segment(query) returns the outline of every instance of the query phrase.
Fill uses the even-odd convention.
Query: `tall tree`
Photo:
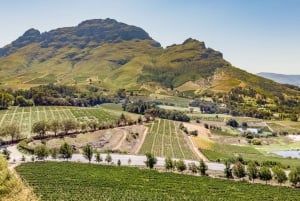
[[[187,169],[187,167],[185,163],[185,162],[181,159],[177,161],[176,164],[176,169],[180,172],[182,172]]]
[[[292,185],[296,187],[297,185],[300,181],[300,166],[296,167],[296,168],[291,170],[288,176],[289,177],[289,181],[293,184]]]
[[[96,154],[95,159],[97,163],[99,163],[103,160],[99,152],[97,150]]]
[[[254,181],[258,176],[258,172],[259,172],[257,167],[255,163],[256,162],[250,161],[247,166],[247,174],[249,178],[250,181],[251,179],[254,183]]]
[[[46,133],[49,129],[49,125],[46,121],[42,120],[42,121],[35,122],[32,126],[32,131],[33,133],[37,133],[40,137],[40,139],[44,138],[44,137]]]
[[[165,160],[165,166],[166,170],[170,170],[174,169],[174,163],[172,159],[170,158],[172,157],[166,157]]]
[[[71,146],[67,143],[65,142],[66,143],[62,144],[59,150],[59,152],[62,158],[67,160],[72,158],[73,151]]]
[[[50,124],[50,130],[54,133],[55,137],[59,131],[60,130],[62,126],[60,121],[56,119],[55,119],[51,121]]]
[[[66,136],[70,130],[75,130],[77,128],[77,124],[76,121],[75,121],[71,119],[65,119],[67,120],[63,120],[62,125],[62,127],[63,131],[64,130]]]
[[[243,164],[239,161],[235,163],[233,167],[233,173],[236,177],[241,178],[245,177],[246,175],[245,168]]]
[[[91,162],[93,155],[93,147],[91,145],[87,144],[87,145],[83,147],[83,155],[87,160],[88,158],[89,164]]]
[[[40,146],[36,146],[34,150],[34,154],[36,155],[39,160],[43,160],[48,157],[49,153],[49,152],[48,148],[44,145],[38,145]]]
[[[12,137],[11,138],[12,143],[15,139],[19,139],[21,138],[21,134],[19,126],[17,124],[11,123],[12,124],[7,124],[2,127],[0,131],[0,136],[4,137],[8,136]]]
[[[259,173],[259,178],[267,183],[268,181],[272,179],[272,174],[269,167],[264,166],[260,168]]]
[[[288,179],[286,174],[284,170],[280,167],[278,166],[276,166],[272,168],[272,171],[274,175],[274,177],[280,185],[283,183],[285,183],[287,180]]]
[[[202,159],[201,159],[199,163],[199,169],[200,173],[202,176],[206,175],[206,170],[207,172],[208,167]]]
[[[231,164],[229,160],[226,160],[224,164],[225,165],[224,172],[225,176],[227,179],[232,178],[233,178]]]
[[[144,155],[146,155],[146,161],[145,162],[146,166],[150,168],[151,170],[157,162],[156,156],[155,158],[154,155],[148,152]]]
[[[0,110],[5,109],[7,109],[10,105],[11,107],[14,98],[11,94],[1,91],[0,94]]]
[[[108,151],[105,159],[105,161],[109,164],[112,160],[112,158],[109,152]]]

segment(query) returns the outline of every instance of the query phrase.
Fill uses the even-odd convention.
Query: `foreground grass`
[[[168,173],[160,173],[156,171],[145,170],[136,168],[99,165],[63,162],[39,162],[35,163],[26,163],[21,165],[16,168],[17,172],[33,187],[35,193],[43,200],[107,200],[265,200],[300,200],[299,190],[283,187],[275,187],[266,185],[235,182],[227,180],[213,179],[209,177],[198,177],[180,174]]]

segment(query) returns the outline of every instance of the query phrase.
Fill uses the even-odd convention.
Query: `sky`
[[[30,28],[35,28],[43,32],[61,27],[74,26],[85,20],[111,18],[125,23],[143,28],[152,38],[161,43],[164,47],[174,44],[180,44],[189,37],[205,42],[206,46],[222,52],[225,59],[235,66],[252,73],[265,72],[270,72],[288,74],[300,74],[300,0],[42,0],[0,0],[0,48],[10,43]]]

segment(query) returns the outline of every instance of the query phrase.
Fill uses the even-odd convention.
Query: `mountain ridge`
[[[26,88],[46,84],[62,84],[84,86],[92,85],[96,87],[105,88],[109,90],[116,90],[122,88],[129,90],[145,90],[151,93],[158,91],[165,94],[174,94],[174,89],[179,93],[187,93],[193,95],[208,93],[227,93],[238,87],[251,87],[260,93],[271,97],[289,95],[299,95],[298,91],[252,74],[232,66],[229,62],[223,59],[222,53],[206,46],[204,42],[189,38],[182,43],[169,46],[164,48],[156,41],[150,37],[148,33],[141,28],[119,22],[110,18],[104,19],[87,20],[73,27],[67,27],[59,28],[42,33],[35,29],[29,29],[20,37],[0,50],[0,88]]]
[[[285,84],[289,84],[297,86],[300,86],[300,75],[285,74],[275,73],[265,72],[261,72],[256,75],[258,75],[268,79],[270,79],[279,83]]]

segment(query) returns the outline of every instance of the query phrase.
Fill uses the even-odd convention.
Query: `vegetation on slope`
[[[120,167],[101,165],[86,164],[63,162],[58,163],[52,162],[40,162],[36,163],[26,163],[17,167],[17,171],[33,188],[37,195],[41,196],[41,200],[68,200],[72,197],[72,200],[221,200],[260,200],[299,200],[299,190],[283,187],[275,187],[266,185],[245,183],[214,179],[207,177],[198,177],[180,174],[168,173],[160,173],[156,171],[125,167]]]

